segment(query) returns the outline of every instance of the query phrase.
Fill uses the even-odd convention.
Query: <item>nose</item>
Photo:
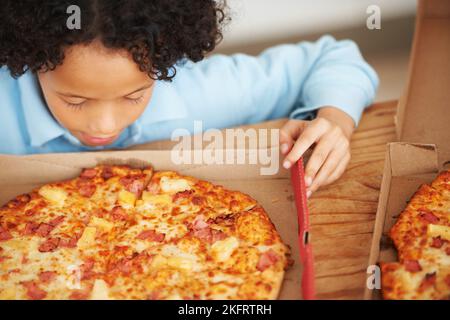
[[[120,129],[120,120],[119,116],[115,110],[118,110],[112,105],[100,105],[95,108],[94,107],[90,116],[88,127],[91,135],[98,137],[109,137],[118,133]]]

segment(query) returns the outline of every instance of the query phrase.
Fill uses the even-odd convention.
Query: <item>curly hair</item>
[[[13,77],[17,78],[29,70],[33,72],[53,70],[63,63],[65,50],[72,45],[81,44],[88,44],[97,39],[108,49],[126,49],[143,72],[147,72],[153,80],[171,80],[176,74],[176,65],[184,60],[201,61],[207,53],[211,52],[222,38],[222,25],[228,19],[225,13],[226,5],[225,1],[207,0],[49,0],[45,1],[25,0],[4,0],[0,7],[0,67],[6,66]],[[66,12],[70,5],[77,5],[81,10],[81,29],[70,30],[66,24],[70,15]]]

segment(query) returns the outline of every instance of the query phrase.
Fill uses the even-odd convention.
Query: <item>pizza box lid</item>
[[[388,262],[397,260],[396,251],[389,237],[388,232],[395,222],[416,190],[424,183],[431,183],[442,169],[449,168],[450,160],[450,131],[448,127],[450,123],[450,111],[449,107],[450,95],[449,85],[450,81],[450,8],[450,2],[446,0],[419,0],[412,54],[409,67],[409,76],[405,91],[399,102],[396,120],[397,137],[399,142],[389,143],[387,147],[383,176],[367,272],[367,278],[364,299],[381,299],[380,280],[380,272],[376,265],[381,261]]]
[[[418,11],[416,21],[416,26],[409,68],[408,82],[404,93],[399,102],[396,120],[397,137],[399,141],[426,144],[436,144],[439,157],[439,164],[442,169],[450,159],[450,43],[450,2],[446,0],[419,0],[418,5]]]
[[[295,262],[286,272],[279,298],[293,300],[314,298],[312,261],[304,268],[305,261],[312,257],[310,245],[299,238],[300,230],[302,235],[308,230],[308,226],[303,223],[302,228],[298,228],[298,222],[307,221],[307,213],[306,206],[301,205],[297,212],[294,198],[301,197],[306,205],[304,185],[296,186],[297,193],[293,191],[289,171],[279,169],[275,175],[261,175],[261,169],[262,165],[258,164],[231,164],[175,164],[172,160],[172,150],[160,150],[143,150],[113,151],[89,153],[73,153],[20,156],[0,155],[0,206],[20,194],[27,192],[43,184],[73,178],[80,174],[82,168],[95,166],[99,164],[125,164],[137,167],[152,165],[156,170],[175,170],[184,175],[188,175],[207,180],[233,190],[239,190],[250,195],[262,205],[274,223],[284,242],[291,247],[291,259]],[[253,152],[265,152],[277,159],[279,150],[275,147],[269,147],[265,150],[245,150],[247,158]],[[292,171],[299,175],[303,173],[300,161]],[[307,284],[302,287],[302,282]]]

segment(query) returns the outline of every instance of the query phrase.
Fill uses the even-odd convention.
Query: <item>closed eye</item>
[[[66,102],[66,105],[70,108],[76,110],[80,110],[83,106],[85,103],[85,101],[82,102],[77,104]]]
[[[137,98],[133,98],[127,97],[125,99],[130,102],[134,104],[140,104],[144,99],[144,95],[141,96]]]

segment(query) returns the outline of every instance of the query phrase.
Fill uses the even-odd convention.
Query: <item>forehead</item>
[[[108,49],[98,42],[94,42],[88,45],[76,45],[69,48],[65,51],[64,63],[53,71],[49,72],[49,76],[51,84],[55,90],[62,90],[93,97],[112,98],[123,93],[130,92],[144,85],[149,84],[153,81],[146,72],[141,72],[138,65],[134,62],[130,54],[127,50]]]

